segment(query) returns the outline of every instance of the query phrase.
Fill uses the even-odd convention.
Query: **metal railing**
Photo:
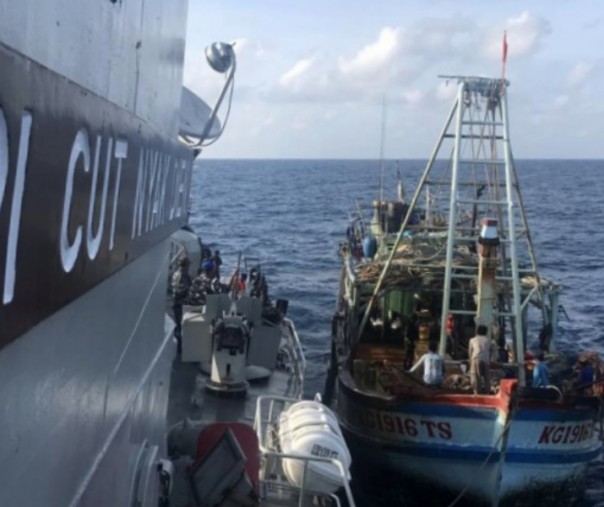
[[[290,406],[300,400],[296,398],[290,398],[279,396],[258,396],[254,421],[254,426],[258,439],[262,462],[260,483],[261,487],[261,494],[266,501],[282,501],[284,495],[288,495],[289,502],[296,500],[299,507],[305,506],[305,500],[314,497],[318,497],[331,501],[330,505],[342,506],[340,499],[336,494],[317,491],[312,489],[307,483],[309,465],[313,463],[327,463],[333,465],[338,472],[348,507],[356,507],[348,479],[348,474],[341,462],[337,459],[286,453],[281,452],[277,435],[277,430],[279,415]],[[303,463],[303,469],[301,486],[292,485],[287,479],[283,471],[283,460],[295,460]]]
[[[306,361],[298,334],[293,323],[290,319],[284,318],[284,324],[288,327],[287,339],[285,347],[289,357],[295,384],[294,392],[296,397],[302,396],[302,390],[304,383],[306,367]]]

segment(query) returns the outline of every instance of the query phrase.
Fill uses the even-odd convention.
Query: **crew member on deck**
[[[581,394],[591,394],[594,380],[594,369],[590,363],[586,358],[580,358],[579,360],[577,377],[576,382],[576,387],[580,395]]]
[[[239,295],[244,295],[246,291],[247,274],[246,273],[242,273],[238,281],[238,291]]]
[[[545,357],[543,352],[540,352],[537,356],[534,362],[533,375],[532,387],[539,387],[543,388],[549,386],[549,370],[545,362]]]
[[[215,279],[216,275],[216,266],[214,261],[213,258],[210,258],[205,260],[202,264],[202,273],[206,273],[205,274],[209,280],[211,280]]]
[[[219,282],[220,279],[220,268],[222,264],[222,259],[221,259],[219,250],[215,250],[214,253],[211,258],[212,259],[214,263],[215,277]]]
[[[419,337],[418,319],[416,314],[412,314],[405,328],[405,341],[404,364],[404,368],[408,370],[412,367],[415,356],[415,351],[416,343]]]
[[[429,352],[423,355],[417,363],[409,370],[411,373],[415,371],[423,364],[423,379],[426,384],[433,386],[438,386],[442,385],[445,368],[444,363],[444,359],[437,353],[438,345],[436,341],[430,341],[428,348],[429,348]]]
[[[455,360],[456,352],[455,325],[454,316],[450,313],[447,318],[446,325],[446,352]]]
[[[180,261],[178,267],[174,273],[171,281],[173,300],[173,309],[175,324],[174,335],[177,341],[177,348],[179,354],[182,349],[182,327],[183,305],[184,302],[187,297],[189,289],[191,285],[191,278],[189,272],[189,267],[190,263],[189,258],[185,256]]]
[[[490,373],[489,369],[490,355],[490,345],[488,337],[486,336],[488,331],[486,325],[479,325],[477,328],[477,335],[469,340],[468,353],[470,361],[470,369],[471,383],[474,394],[488,394],[490,391]]]

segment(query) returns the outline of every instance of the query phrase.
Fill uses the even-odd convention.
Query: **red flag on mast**
[[[507,59],[508,48],[507,39],[507,31],[504,31],[503,44],[503,53],[502,60],[503,64],[505,64]]]
[[[504,31],[503,42],[502,65],[501,88],[501,92],[502,96],[505,92],[506,84],[505,76],[506,70],[506,63],[508,50],[507,35],[507,31]]]

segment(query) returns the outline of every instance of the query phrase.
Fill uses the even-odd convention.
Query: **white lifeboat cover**
[[[349,469],[352,460],[336,418],[332,411],[321,403],[314,401],[301,401],[291,406],[280,415],[279,428],[279,439],[282,451],[287,454],[323,458],[332,458],[340,461],[346,474],[345,480],[350,481]],[[305,488],[322,493],[332,493],[342,486],[342,478],[336,466],[331,463],[312,461],[308,465]],[[304,472],[304,461],[293,459],[284,459],[283,468],[288,481],[297,487],[302,487]]]

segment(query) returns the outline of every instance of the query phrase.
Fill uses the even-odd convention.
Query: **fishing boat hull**
[[[596,407],[550,403],[535,403],[517,401],[514,394],[516,381],[503,381],[498,395],[439,394],[423,388],[424,393],[391,396],[356,388],[353,378],[345,371],[340,370],[337,403],[339,417],[355,461],[400,474],[411,486],[437,488],[452,497],[462,493],[464,498],[493,505],[516,504],[524,499],[531,500],[545,492],[564,492],[564,502],[568,502],[572,491],[578,492],[587,464],[600,453],[601,445],[594,430],[598,413]]]
[[[506,425],[509,413],[511,384],[497,397],[462,395],[445,396],[427,392],[406,398],[398,396],[386,396],[366,390],[356,389],[352,378],[344,371],[340,371],[337,404],[340,422],[351,443],[351,448],[360,454],[356,456],[362,463],[368,458],[375,466],[400,473],[407,478],[457,493],[467,487],[466,496],[480,500],[489,499],[497,487],[501,468],[500,464]]]
[[[502,503],[512,505],[522,501],[529,504],[539,498],[541,502],[554,505],[561,502],[566,505],[581,495],[587,467],[589,463],[601,453],[602,445],[597,432],[599,409],[592,398],[584,398],[563,403],[528,400],[520,400],[514,413],[507,443],[507,447],[503,464],[500,491]]]

